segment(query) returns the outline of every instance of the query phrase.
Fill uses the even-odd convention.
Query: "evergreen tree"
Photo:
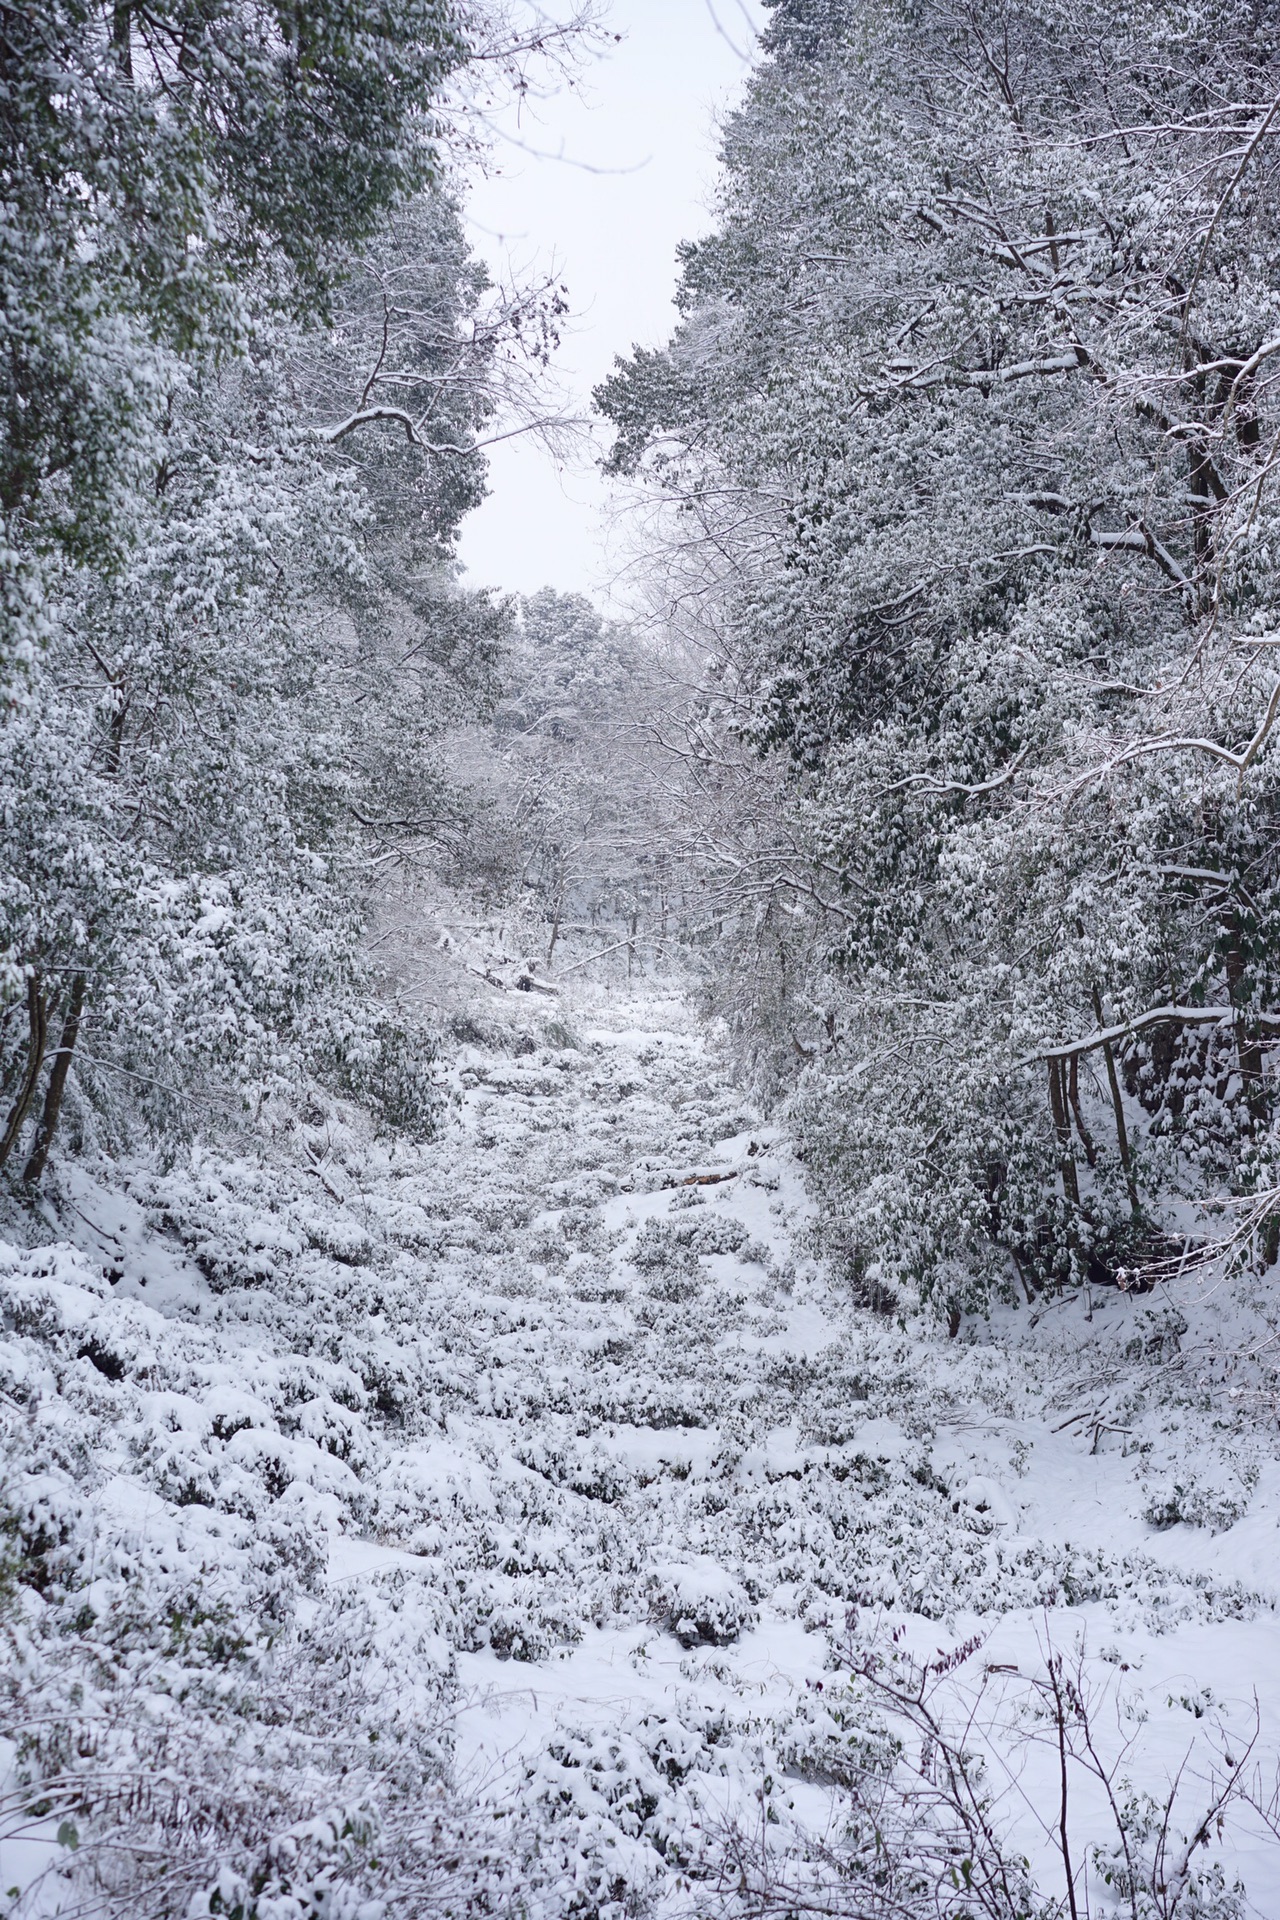
[[[449,0],[398,0],[395,5],[276,6],[249,0],[180,0],[142,8],[124,0],[15,0],[0,20],[0,138],[4,217],[0,225],[0,325],[3,329],[4,399],[0,417],[0,503],[7,538],[4,652],[9,670],[42,637],[42,565],[58,553],[105,564],[120,556],[162,453],[163,428],[187,363],[213,364],[244,346],[272,314],[322,315],[352,249],[370,236],[387,209],[425,185],[435,166],[436,115],[442,84],[468,53],[463,15]]]

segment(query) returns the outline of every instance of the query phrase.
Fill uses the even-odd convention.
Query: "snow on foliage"
[[[855,1309],[807,1250],[812,1214],[785,1142],[740,1133],[740,1097],[670,989],[624,1004],[586,992],[551,1022],[529,996],[503,996],[506,1047],[461,1049],[451,1117],[429,1145],[378,1132],[354,1106],[276,1115],[255,1154],[133,1162],[123,1184],[70,1175],[63,1217],[76,1242],[7,1249],[0,1278],[10,1822],[0,1853],[22,1913],[56,1911],[303,1913],[492,1908],[609,1914],[733,1893],[742,1847],[779,1887],[795,1872],[834,1888],[852,1868],[835,1864],[872,1786],[902,1811],[900,1713],[875,1665],[991,1634],[939,1684],[962,1693],[980,1671],[1040,1673],[1054,1648],[1121,1679],[1149,1718],[1133,1792],[1166,1793],[1179,1731],[1248,1721],[1239,1647],[1272,1645],[1275,1449],[1240,1397],[1198,1371],[1214,1304],[1140,1299],[1061,1303],[1033,1330],[1011,1316],[946,1349],[920,1328]],[[1029,1698],[983,1723],[995,1755],[1028,1741]],[[996,1790],[994,1826],[1031,1855],[1044,1843]],[[1166,1707],[1164,1674],[1192,1662],[1198,1708]],[[912,1829],[922,1889],[940,1843]],[[1092,1808],[1078,1844],[1109,1839]],[[1270,1719],[1252,1761],[1274,1764]]]
[[[669,507],[660,563],[671,621],[703,648],[702,689],[680,743],[689,773],[690,835],[718,907],[713,990],[759,1088],[788,1095],[840,1246],[867,1292],[930,1294],[950,1319],[997,1291],[1120,1277],[1224,1237],[1248,1264],[1274,1262],[1280,1236],[1272,1052],[1276,1037],[1275,462],[1277,407],[1276,51],[1270,22],[1226,4],[1188,15],[1160,3],[1117,11],[1082,0],[1030,5],[777,0],[745,101],[724,128],[722,193],[713,232],[684,250],[680,323],[666,351],[636,353],[598,393],[617,431],[612,464]]]
[[[727,125],[720,225],[684,258],[681,324],[669,352],[640,352],[603,390],[625,469],[677,507],[663,631],[641,635],[550,589],[516,605],[460,584],[453,548],[495,436],[556,426],[544,387],[565,290],[488,284],[451,193],[495,77],[520,93],[591,21],[429,0],[272,7],[14,3],[5,11],[0,809],[0,1905],[5,1920],[343,1920],[848,1915],[859,1920],[1280,1919],[1276,1246],[1274,722],[1275,54],[1264,14],[1050,0],[1042,8],[777,0],[745,106]]]

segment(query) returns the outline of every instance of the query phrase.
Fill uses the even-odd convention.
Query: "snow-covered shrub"
[[[707,1560],[656,1567],[650,1586],[650,1617],[687,1647],[701,1645],[730,1646],[757,1622],[757,1613],[744,1586],[724,1569]]]
[[[1251,1490],[1250,1480],[1233,1475],[1228,1479],[1220,1474],[1203,1476],[1187,1470],[1176,1478],[1163,1480],[1148,1489],[1141,1517],[1158,1532],[1182,1524],[1205,1529],[1212,1533],[1224,1532],[1236,1524],[1248,1510]],[[1256,1469],[1251,1478],[1256,1482]]]

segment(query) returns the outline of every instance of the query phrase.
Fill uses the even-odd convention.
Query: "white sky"
[[[572,316],[557,362],[575,413],[589,413],[591,389],[633,345],[658,346],[671,332],[677,243],[707,232],[715,172],[717,118],[740,94],[755,38],[767,17],[759,0],[611,0],[606,26],[625,37],[586,69],[577,88],[538,103],[517,130],[520,141],[549,159],[499,141],[497,176],[475,183],[469,202],[473,246],[499,273],[553,268],[568,287]],[[490,449],[490,497],[464,524],[459,550],[470,583],[529,593],[544,585],[606,597],[619,564],[618,542],[610,549],[605,486],[588,452],[563,467],[529,440],[517,440]],[[607,428],[597,424],[597,452],[607,445]]]

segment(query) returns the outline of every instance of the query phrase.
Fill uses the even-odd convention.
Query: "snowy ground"
[[[374,1137],[358,1116],[318,1104],[278,1116],[262,1152],[132,1171],[127,1188],[69,1176],[55,1244],[3,1255],[0,1405],[8,1431],[6,1617],[24,1766],[60,1784],[37,1819],[12,1807],[0,1867],[17,1912],[79,1911],[95,1819],[67,1826],[64,1809],[107,1802],[102,1779],[180,1777],[210,1804],[258,1785],[185,1873],[236,1873],[307,1814],[448,1790],[447,1818],[474,1834],[469,1874],[515,1877],[530,1912],[623,1912],[647,1895],[672,1908],[796,1874],[835,1884],[854,1783],[882,1732],[904,1739],[899,1773],[922,1808],[941,1777],[932,1744],[886,1692],[908,1675],[939,1722],[985,1756],[993,1822],[1029,1856],[1046,1897],[1063,1896],[1059,1747],[1044,1688],[1052,1671],[1089,1701],[1096,1769],[1069,1703],[1069,1847],[1099,1913],[1109,1897],[1088,1851],[1119,1844],[1100,1773],[1107,1774],[1135,1853],[1160,1849],[1160,1803],[1178,1780],[1162,1884],[1175,1891],[1183,1836],[1228,1795],[1193,1863],[1243,1877],[1253,1911],[1280,1920],[1280,1844],[1238,1791],[1266,1805],[1280,1759],[1280,1474],[1267,1300],[1195,1292],[1060,1301],[946,1334],[860,1311],[811,1255],[802,1174],[777,1134],[756,1123],[676,988],[516,992],[508,968],[452,1061],[455,1100],[440,1138],[422,1146]],[[301,1848],[319,1885],[342,1852],[308,1830]]]

